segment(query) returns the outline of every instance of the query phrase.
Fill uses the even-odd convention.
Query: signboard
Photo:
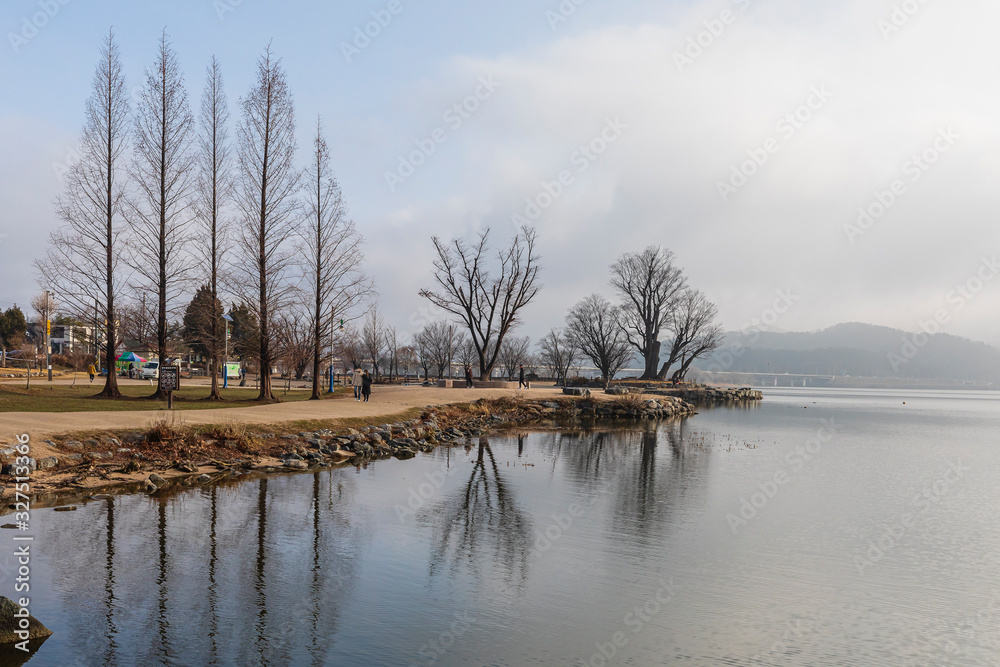
[[[225,372],[229,378],[240,378],[240,362],[228,362],[224,364]]]
[[[160,386],[163,391],[170,392],[179,390],[180,378],[179,371],[181,370],[176,366],[171,365],[161,366],[159,373]]]

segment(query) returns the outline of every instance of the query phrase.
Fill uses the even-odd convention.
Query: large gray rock
[[[563,387],[563,394],[567,395],[576,396],[590,396],[591,394],[590,389],[586,388],[578,387]]]
[[[0,645],[7,646],[25,641],[47,638],[54,633],[34,617],[29,615],[27,622],[27,629],[21,629],[19,622],[19,618],[14,615],[22,609],[18,604],[4,596],[0,596]]]

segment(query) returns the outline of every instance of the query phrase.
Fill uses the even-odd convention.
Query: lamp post
[[[335,344],[335,335],[338,330],[342,332],[344,331],[344,322],[342,318],[339,324],[339,328],[335,326],[335,318],[334,309],[331,307],[331,344],[329,370],[328,369],[329,379],[328,392],[332,394],[334,391],[334,367],[333,363]]]
[[[51,361],[51,331],[50,308],[50,300],[51,290],[45,290],[45,324],[46,358],[48,379],[49,383],[53,381],[53,377]]]
[[[230,314],[224,313],[223,318],[225,321],[225,349],[224,360],[222,365],[223,373],[223,388],[228,388],[228,343],[230,336],[230,332],[229,325],[233,320]]]

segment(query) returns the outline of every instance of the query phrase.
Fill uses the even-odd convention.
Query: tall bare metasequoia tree
[[[58,214],[65,224],[51,235],[47,257],[36,263],[40,280],[52,286],[61,299],[79,314],[94,308],[104,320],[104,340],[108,375],[100,397],[116,398],[121,396],[114,370],[115,352],[118,341],[116,296],[120,288],[121,226],[118,219],[122,213],[123,193],[123,175],[122,164],[128,145],[130,112],[129,98],[118,46],[112,32],[108,34],[93,81],[93,90],[87,103],[78,161],[67,170],[65,190],[57,201]]]
[[[645,369],[641,379],[654,379],[657,375],[660,351],[660,332],[669,322],[671,314],[686,286],[686,281],[680,268],[674,265],[673,252],[658,246],[650,246],[641,252],[624,254],[611,267],[612,277],[611,284],[622,299],[621,326],[628,340],[643,356]]]
[[[373,292],[373,283],[361,268],[363,259],[362,238],[348,216],[340,187],[330,167],[330,150],[323,135],[322,122],[318,117],[312,159],[305,178],[306,201],[305,208],[306,216],[302,231],[302,253],[311,297],[310,301],[312,326],[312,401],[322,398],[320,379],[321,364],[328,360],[333,351],[332,337],[340,324],[357,305]],[[327,340],[330,344],[329,353],[325,352]]]
[[[229,113],[220,66],[215,56],[207,68],[205,86],[201,100],[198,134],[198,198],[202,237],[205,242],[200,244],[212,302],[218,301],[220,262],[220,249],[225,237],[225,229],[221,213],[231,193],[231,155],[228,138]],[[210,339],[207,343],[211,381],[210,400],[222,400],[219,384],[219,363],[223,344],[222,334],[217,318],[212,318]]]
[[[517,322],[520,311],[532,301],[540,289],[539,278],[539,258],[535,251],[536,231],[529,227],[522,227],[509,246],[498,252],[498,275],[491,276],[487,262],[489,228],[480,234],[477,242],[470,246],[460,239],[453,239],[450,244],[445,244],[437,237],[432,238],[438,257],[435,261],[435,276],[441,291],[421,290],[420,295],[439,307],[457,316],[469,333],[479,361],[481,379],[488,379],[497,362],[503,339]]]
[[[135,151],[132,167],[133,180],[139,196],[127,206],[127,216],[131,225],[138,252],[130,255],[131,265],[146,287],[152,288],[157,296],[156,341],[159,362],[163,365],[167,358],[168,318],[176,299],[187,285],[191,267],[185,248],[188,224],[192,221],[192,195],[194,157],[190,148],[194,122],[179,64],[165,32],[163,31],[154,64],[148,71],[135,116]],[[159,383],[155,396],[165,395]]]
[[[273,364],[274,318],[280,304],[291,292],[287,274],[292,258],[288,243],[296,232],[297,198],[300,176],[294,165],[296,147],[294,109],[284,70],[269,46],[258,61],[257,79],[247,96],[240,100],[242,118],[237,130],[239,172],[235,198],[243,217],[237,237],[241,255],[234,288],[257,309],[260,338],[260,389],[258,401],[277,402],[272,390],[271,371]]]

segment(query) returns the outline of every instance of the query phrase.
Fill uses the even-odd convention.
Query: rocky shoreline
[[[353,465],[390,457],[407,459],[440,446],[461,444],[475,438],[514,428],[575,423],[598,423],[604,420],[646,420],[669,419],[696,414],[696,407],[679,396],[630,395],[617,397],[564,397],[546,400],[509,397],[482,399],[468,404],[428,405],[417,417],[355,428],[322,428],[308,431],[261,433],[234,426],[200,429],[159,424],[147,431],[119,432],[78,440],[67,437],[45,441],[63,455],[32,462],[33,507],[49,507],[106,498],[111,494],[144,492],[155,495],[193,486],[207,485],[252,474],[268,474]],[[13,451],[0,450],[4,474],[12,472]],[[4,491],[14,487],[5,483]]]

